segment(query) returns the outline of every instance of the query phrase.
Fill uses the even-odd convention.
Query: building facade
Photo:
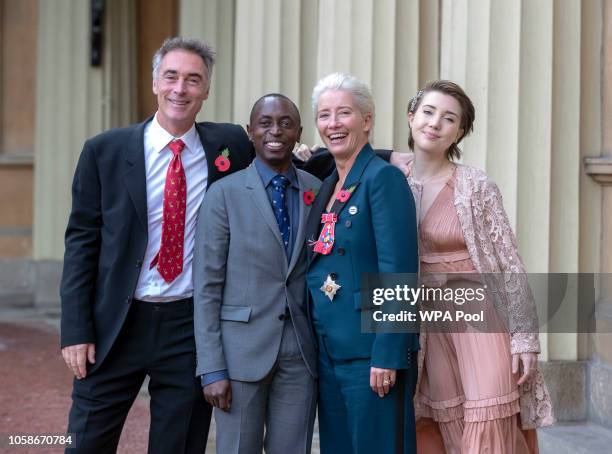
[[[407,138],[406,106],[419,87],[432,78],[448,78],[461,84],[476,104],[475,132],[463,143],[464,162],[483,168],[499,184],[528,271],[540,273],[612,273],[612,0],[27,0],[0,0],[0,239],[0,303],[57,310],[64,230],[70,206],[70,181],[84,140],[102,130],[141,121],[154,112],[150,63],[153,52],[166,37],[178,34],[208,40],[219,52],[209,97],[199,118],[246,124],[252,102],[266,92],[281,92],[293,99],[302,111],[305,143],[317,143],[310,100],[311,90],[318,78],[332,71],[347,71],[368,82],[373,89],[377,112],[373,145],[405,151]],[[562,421],[589,421],[612,429],[612,334],[542,333],[543,363]],[[596,292],[596,322],[603,332],[612,327],[612,286],[603,278]],[[563,317],[576,317],[577,303],[562,306]]]

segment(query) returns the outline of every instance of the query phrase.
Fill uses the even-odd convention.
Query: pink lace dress
[[[487,452],[499,454],[537,453],[537,441],[534,430],[524,432],[520,427],[520,417],[519,393],[515,377],[511,371],[510,336],[506,333],[496,333],[451,329],[450,332],[427,332],[427,345],[417,398],[423,417],[430,418],[437,423],[446,453],[482,453]],[[453,193],[456,180],[456,170],[440,191],[420,222],[419,233],[421,267],[420,272],[427,282],[428,273],[476,273],[466,245],[455,206]],[[456,287],[474,285],[473,281],[461,279],[443,285]],[[434,446],[432,440],[419,439],[419,445]],[[431,437],[434,432],[428,431],[426,436]]]

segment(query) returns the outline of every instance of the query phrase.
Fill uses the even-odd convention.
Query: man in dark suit
[[[61,286],[62,311],[61,330],[62,356],[75,376],[68,431],[76,434],[77,452],[115,452],[126,416],[146,376],[150,376],[151,418],[148,452],[163,453],[204,452],[211,409],[204,401],[200,381],[195,376],[196,355],[193,328],[193,290],[191,270],[197,212],[207,187],[221,177],[246,167],[253,158],[253,150],[243,129],[232,124],[195,123],[196,116],[208,95],[215,53],[209,46],[194,40],[171,38],[155,54],[153,68],[153,91],[158,100],[157,114],[143,123],[102,133],[86,142],[76,169],[72,191],[73,202],[65,239],[66,248]]]

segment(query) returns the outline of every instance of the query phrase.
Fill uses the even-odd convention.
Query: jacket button
[[[132,302],[132,297],[127,297],[126,299],[126,303],[129,304]]]
[[[346,220],[345,222],[345,226],[346,228],[350,228],[352,224],[353,223],[349,220]]]
[[[337,253],[339,254],[337,255],[343,256],[345,253],[345,249],[343,248],[338,248]]]
[[[136,268],[140,268],[142,264],[142,261],[141,260],[137,260],[136,263]]]
[[[330,276],[332,280],[333,280],[337,279],[338,275],[337,277],[337,273],[331,273]]]

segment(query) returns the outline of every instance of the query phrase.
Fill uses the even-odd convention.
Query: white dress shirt
[[[145,127],[144,136],[148,230],[148,242],[135,294],[136,299],[154,302],[172,301],[193,296],[192,265],[197,215],[207,186],[208,170],[204,150],[194,124],[189,131],[181,137],[174,137],[160,126],[156,114],[152,121]],[[167,170],[172,157],[172,152],[167,145],[174,139],[181,139],[186,145],[180,156],[186,177],[187,195],[185,221],[183,271],[170,283],[166,283],[155,267],[150,270],[150,263],[159,251],[162,231],[163,197]]]

